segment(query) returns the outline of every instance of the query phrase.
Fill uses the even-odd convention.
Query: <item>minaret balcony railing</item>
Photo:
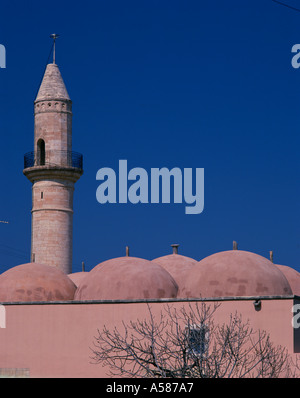
[[[77,152],[70,151],[52,150],[43,152],[41,151],[35,151],[29,152],[24,155],[24,169],[39,166],[68,167],[77,168],[83,170],[83,155]]]

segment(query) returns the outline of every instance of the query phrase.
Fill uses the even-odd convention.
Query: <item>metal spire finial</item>
[[[53,64],[55,64],[55,43],[56,39],[60,36],[59,35],[54,33],[55,34],[51,34],[50,37],[51,38],[53,39]]]

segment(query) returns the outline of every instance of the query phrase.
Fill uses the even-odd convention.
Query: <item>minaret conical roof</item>
[[[50,99],[57,99],[70,100],[69,96],[57,64],[53,63],[47,65],[43,79],[40,87],[35,101],[38,101]]]

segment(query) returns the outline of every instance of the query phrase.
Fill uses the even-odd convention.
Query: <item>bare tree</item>
[[[295,377],[291,364],[291,359],[285,347],[274,345],[265,331],[254,331],[247,322],[243,322],[240,314],[231,314],[228,323],[220,325],[214,323],[213,316],[219,305],[210,306],[203,302],[182,306],[179,310],[174,306],[166,306],[160,313],[157,320],[148,304],[149,316],[143,320],[132,321],[128,324],[123,323],[123,332],[119,331],[116,327],[110,331],[105,325],[95,338],[92,359],[95,364],[101,364],[108,367],[110,376],[142,377],[203,378],[232,378],[255,377],[264,378],[287,377]]]

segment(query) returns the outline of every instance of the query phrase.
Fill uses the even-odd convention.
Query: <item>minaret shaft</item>
[[[73,199],[74,185],[83,173],[81,155],[72,152],[72,104],[56,64],[48,64],[38,95],[34,104],[35,117],[34,130],[34,151],[28,161],[25,154],[25,167],[23,172],[32,183],[32,214],[31,261],[56,266],[66,273],[72,273],[73,219]]]
[[[56,266],[66,273],[72,273],[72,267],[73,213],[73,199],[74,183],[63,180],[58,180],[51,179],[38,181],[33,184],[32,191],[32,243],[31,252],[32,259],[36,262]]]

